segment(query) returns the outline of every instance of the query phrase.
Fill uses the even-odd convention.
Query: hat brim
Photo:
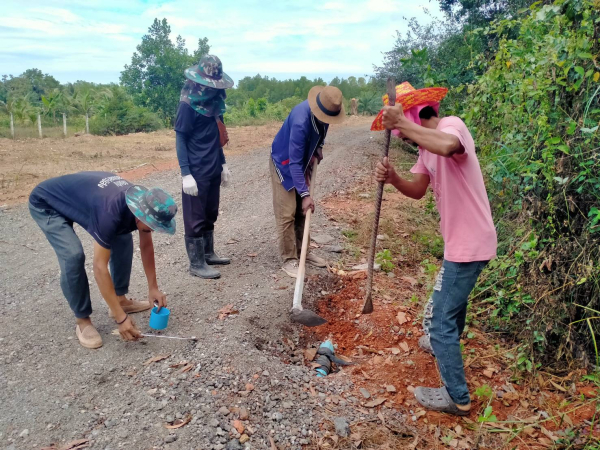
[[[149,190],[143,186],[135,185],[128,189],[125,196],[127,205],[136,218],[152,229],[154,231],[174,235],[176,231],[176,223],[174,217],[171,221],[167,223],[160,222],[143,211],[145,209],[142,205],[142,196]],[[131,189],[136,187],[139,189]]]
[[[338,115],[332,116],[325,114],[319,107],[317,103],[317,95],[323,90],[325,86],[314,86],[309,92],[308,96],[308,100],[310,108],[315,117],[320,121],[327,124],[339,124],[343,122],[346,118],[345,108],[342,102],[340,113]]]
[[[234,84],[234,80],[225,73],[223,73],[222,79],[216,80],[208,77],[204,77],[197,71],[198,65],[185,69],[184,74],[186,78],[196,83],[210,87],[218,89],[226,89],[231,88]]]
[[[435,87],[416,90],[397,96],[396,100],[396,104],[402,104],[403,111],[406,111],[413,107],[432,102],[441,102],[447,94],[448,90],[447,88]],[[381,110],[373,122],[371,128],[372,131],[381,131],[386,130],[382,122],[383,110]],[[387,93],[383,98],[384,105],[389,105],[389,99]]]

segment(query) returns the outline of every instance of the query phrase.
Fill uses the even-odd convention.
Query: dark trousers
[[[200,237],[205,233],[214,230],[214,225],[217,220],[219,211],[220,189],[221,179],[220,175],[211,179],[196,179],[198,190],[198,196],[191,196],[182,192],[182,200],[184,227],[186,237]]]
[[[31,215],[43,232],[56,253],[61,271],[60,283],[62,291],[74,314],[78,318],[88,318],[92,312],[89,285],[85,265],[85,256],[81,242],[73,228],[73,223],[52,209],[45,210],[33,207],[30,203],[29,207]],[[124,295],[128,293],[133,257],[133,241],[131,233],[117,236],[111,244],[111,253],[109,265],[112,279],[117,295]]]

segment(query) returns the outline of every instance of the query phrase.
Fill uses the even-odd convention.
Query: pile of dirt
[[[387,247],[395,237],[401,237],[403,242],[394,253],[392,274],[376,274],[374,282],[374,312],[369,315],[361,315],[365,293],[365,273],[347,273],[352,264],[364,261],[367,251],[361,233],[372,199],[367,198],[365,183],[359,183],[352,192],[338,192],[324,201],[329,218],[348,230],[348,247],[355,253],[346,255],[330,275],[310,282],[305,293],[316,312],[329,321],[326,325],[304,331],[302,344],[312,348],[329,338],[335,344],[337,354],[357,364],[341,369],[341,373],[350,376],[354,386],[352,394],[360,400],[360,408],[366,415],[377,409],[400,411],[428,443],[421,448],[504,448],[509,438],[512,448],[550,448],[558,442],[587,442],[588,438],[600,436],[600,428],[594,419],[598,405],[598,386],[582,380],[584,372],[574,372],[563,378],[554,377],[539,368],[535,377],[516,370],[512,345],[479,330],[471,324],[461,341],[464,347],[463,358],[467,380],[472,399],[472,409],[468,417],[460,418],[426,410],[419,405],[412,393],[417,386],[438,387],[442,384],[434,357],[419,349],[418,340],[423,334],[421,325],[423,305],[431,289],[432,272],[439,261],[422,253],[431,249],[411,238],[418,231],[423,231],[434,237],[429,217],[408,216],[406,212],[423,211],[423,202],[414,202],[395,195],[385,195],[384,218],[389,218],[387,233],[393,238],[382,243]],[[331,448],[355,448],[340,446]]]

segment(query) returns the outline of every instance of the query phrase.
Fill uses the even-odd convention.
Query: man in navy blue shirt
[[[279,250],[283,265],[282,270],[292,277],[297,277],[298,261],[304,230],[304,216],[309,208],[314,212],[315,205],[309,191],[309,182],[313,161],[323,159],[322,148],[329,125],[341,123],[345,118],[342,93],[338,88],[330,86],[315,86],[310,91],[307,100],[294,107],[273,141],[269,163],[273,194],[273,203],[279,242]],[[318,267],[326,267],[326,261],[310,252],[306,261]]]
[[[218,257],[214,249],[214,225],[219,214],[220,187],[227,185],[230,177],[222,147],[226,133],[222,118],[225,111],[225,89],[233,86],[233,80],[223,72],[221,61],[215,55],[205,55],[198,65],[185,70],[184,74],[187,79],[182,89],[175,125],[177,155],[182,173],[182,202],[184,221],[186,250],[190,261],[189,271],[192,275],[209,279],[220,278],[220,272],[209,266],[230,264],[230,259]]]
[[[110,314],[118,325],[121,336],[126,340],[135,340],[140,337],[140,332],[128,314],[149,309],[157,301],[159,309],[166,306],[166,296],[158,288],[156,276],[154,250],[151,232],[158,231],[170,234],[175,234],[175,215],[178,209],[171,196],[159,188],[149,189],[135,185],[110,172],[82,172],[45,180],[32,191],[29,200],[29,207],[31,215],[41,228],[57,255],[61,271],[60,285],[77,321],[76,334],[81,344],[88,349],[102,347],[102,339],[92,323],[90,317],[92,310],[89,287],[85,266],[85,256],[82,245],[73,228],[74,222],[86,230],[95,240],[94,247],[93,270],[100,292],[110,308]],[[148,283],[148,301],[134,301],[127,298],[133,258],[133,242],[131,232],[139,230],[141,256]]]

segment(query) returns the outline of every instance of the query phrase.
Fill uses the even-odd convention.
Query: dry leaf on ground
[[[369,408],[373,408],[382,404],[388,399],[384,398],[380,398],[382,397],[375,399],[364,404],[364,406]]]
[[[415,278],[408,276],[402,276],[401,278],[402,280],[408,282],[411,286],[415,287],[414,286],[419,283],[418,282]]]
[[[171,355],[169,354],[165,354],[161,355],[158,355],[149,359],[142,364],[145,366],[152,364],[152,363],[161,361],[166,359]]]
[[[483,371],[483,375],[490,379],[492,378],[494,374],[494,370],[489,368]]]
[[[408,322],[409,322],[409,318],[407,316],[405,312],[400,311],[397,315],[397,319],[399,324],[402,325]]]
[[[315,357],[317,353],[317,349],[315,348],[306,348],[308,349],[304,350],[304,359],[305,357],[307,361],[311,361],[316,358]]]
[[[218,315],[219,320],[223,320],[230,315],[236,314],[240,312],[239,311],[234,309],[234,305],[232,304],[228,304],[219,310],[219,317]]]
[[[89,446],[89,440],[85,439],[81,439],[79,440],[73,441],[60,448],[60,450],[78,450],[86,448],[90,447]]]
[[[401,342],[399,345],[401,349],[405,352],[409,352],[410,349],[409,348],[408,344],[405,342]]]
[[[175,429],[180,428],[184,426],[191,421],[192,417],[190,414],[183,419],[177,419],[171,424],[164,424],[165,428],[170,429]]]
[[[560,385],[551,380],[550,381],[550,382],[554,388],[555,387],[558,390],[562,392],[567,392],[567,389],[566,389]]]
[[[378,355],[373,358],[373,364],[378,365],[380,365],[384,363],[385,361],[385,359],[381,356]]]

